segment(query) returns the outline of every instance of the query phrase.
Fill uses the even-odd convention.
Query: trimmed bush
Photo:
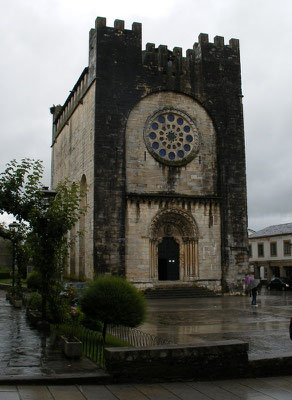
[[[41,290],[41,276],[38,272],[34,271],[27,277],[27,288],[33,291],[37,291]]]
[[[102,332],[103,327],[103,323],[94,319],[90,318],[86,316],[85,315],[82,321],[82,325],[86,328],[93,331]]]
[[[135,327],[141,324],[144,320],[146,313],[146,302],[143,294],[138,291],[134,285],[122,278],[111,276],[100,276],[86,288],[80,302],[82,311],[88,319],[103,322],[103,336],[105,340],[107,324],[121,325],[131,327]]]

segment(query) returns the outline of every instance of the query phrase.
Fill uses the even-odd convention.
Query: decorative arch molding
[[[164,236],[169,236],[166,230],[165,232],[165,227],[168,226],[169,228],[176,229],[179,236],[186,237],[198,238],[198,230],[197,225],[192,215],[186,211],[180,208],[167,208],[158,212],[150,224],[149,237],[153,239],[161,237],[163,232]],[[161,229],[164,229],[162,233]]]
[[[158,280],[158,245],[162,242],[164,237],[172,237],[179,245],[179,256],[180,281],[191,281],[197,279],[199,275],[198,250],[198,241],[199,233],[197,225],[192,215],[188,212],[180,208],[173,208],[175,207],[161,210],[156,214],[151,223],[149,229],[150,264],[150,280]]]

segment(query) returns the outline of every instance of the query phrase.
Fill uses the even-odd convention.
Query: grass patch
[[[12,280],[11,278],[8,278],[4,279],[0,279],[0,283],[12,285]],[[25,288],[27,287],[27,283],[26,280],[22,280],[21,285],[23,285],[21,286]]]
[[[12,279],[10,278],[2,278],[1,280],[0,278],[0,283],[11,284],[12,284]]]
[[[116,337],[109,334],[106,334],[106,340],[105,347],[132,347],[132,345]]]

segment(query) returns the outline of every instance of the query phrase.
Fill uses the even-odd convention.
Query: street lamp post
[[[43,205],[44,209],[46,209],[50,206],[51,202],[55,197],[57,193],[53,190],[49,189],[48,187],[44,186],[39,192],[43,199]]]
[[[15,236],[12,240],[13,247],[13,251],[12,270],[12,286],[14,289],[15,285],[15,270],[17,267],[17,259],[16,244],[17,240]],[[18,231],[20,226],[15,220],[13,223],[9,224],[9,228],[12,233],[17,234]]]

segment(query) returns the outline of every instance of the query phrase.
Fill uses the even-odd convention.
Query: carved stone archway
[[[199,277],[198,252],[198,229],[194,219],[190,213],[180,208],[167,208],[158,212],[151,222],[149,230],[150,248],[150,279],[155,281],[158,280],[158,245],[162,242],[164,237],[172,237],[179,245],[179,253],[180,257],[179,261],[180,277],[180,281],[192,281]]]

